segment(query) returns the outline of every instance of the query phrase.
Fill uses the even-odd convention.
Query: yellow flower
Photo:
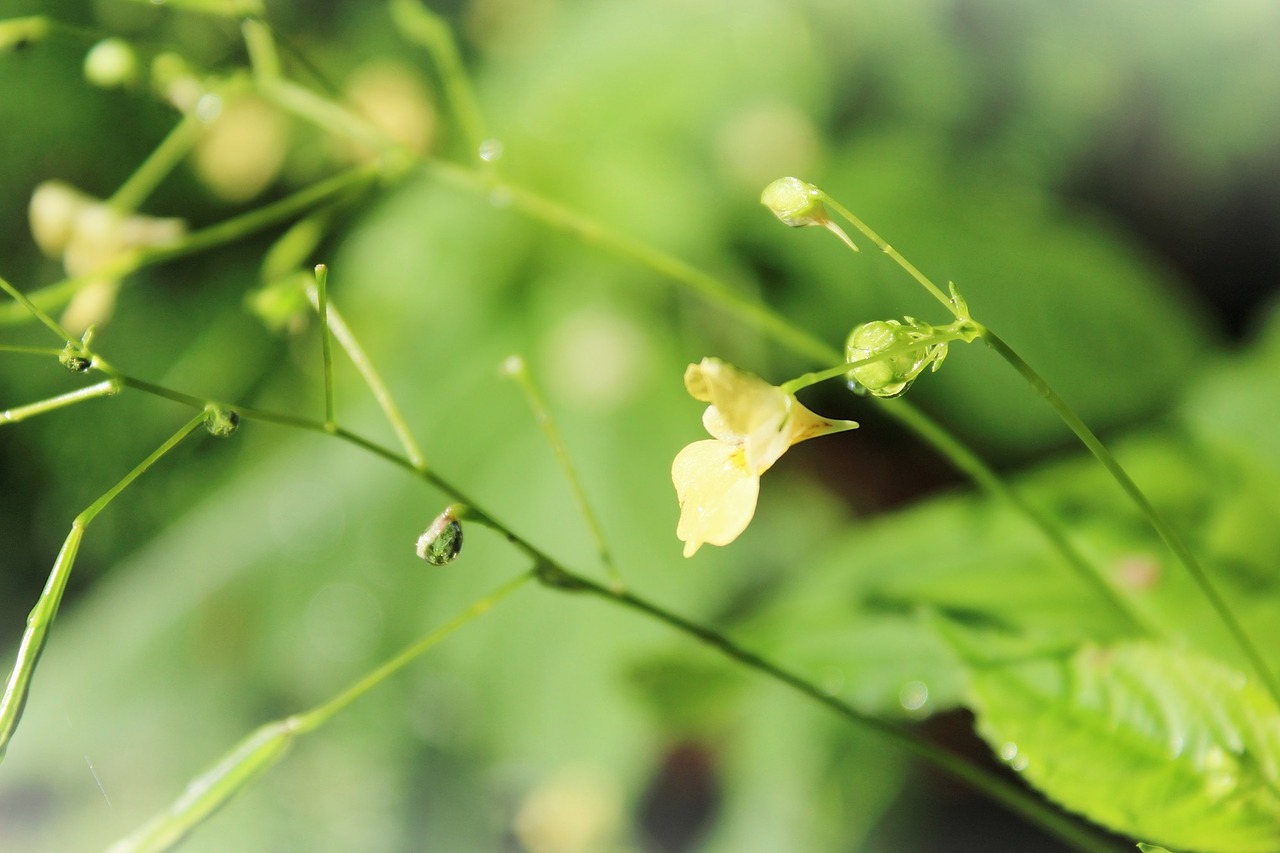
[[[676,535],[685,543],[684,556],[692,556],[702,544],[727,545],[740,535],[754,515],[761,477],[791,446],[808,438],[857,428],[856,422],[824,419],[800,404],[794,395],[719,360],[705,357],[700,364],[688,366],[684,378],[686,388],[694,398],[709,403],[702,420],[713,439],[698,441],[686,446],[673,461],[672,476],[682,512]]]

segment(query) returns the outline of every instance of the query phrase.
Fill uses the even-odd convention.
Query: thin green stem
[[[513,379],[522,391],[537,423],[543,432],[570,486],[580,513],[587,525],[596,546],[598,555],[614,590],[623,591],[624,585],[599,521],[591,506],[579,475],[571,460],[548,407],[523,358],[514,354],[504,361],[502,369],[503,374]]]
[[[877,246],[881,251],[887,255],[959,319],[966,319],[953,301],[947,296],[926,276],[891,246],[877,233],[837,201],[829,196],[825,192],[821,192],[821,199]]]
[[[204,422],[204,411],[190,420],[123,478],[76,517],[39,598],[29,614],[13,667],[10,672],[0,702],[0,760],[4,754],[22,715],[38,660],[46,645],[49,631],[57,613],[84,531],[97,515],[127,487]]]
[[[415,467],[425,469],[427,465],[425,457],[414,438],[406,420],[381,376],[332,301],[328,301],[325,310],[320,308],[318,288],[308,288],[308,297],[312,304],[327,320],[329,330],[349,357],[368,386],[396,435],[398,440]]]
[[[947,459],[953,467],[970,477],[978,486],[1005,502],[1029,521],[1061,556],[1071,570],[1103,599],[1109,607],[1138,633],[1156,637],[1163,636],[1163,628],[1136,608],[1105,574],[1074,545],[1056,520],[1030,502],[1010,486],[971,450],[918,409],[901,400],[882,400],[881,411],[919,436]]]
[[[193,111],[184,115],[164,139],[108,200],[108,204],[115,212],[125,215],[135,212],[159,185],[192,149],[203,132],[203,123]]]
[[[344,709],[461,628],[483,615],[533,577],[532,571],[526,571],[472,604],[452,619],[408,646],[399,653],[327,701],[310,710],[265,724],[252,732],[207,770],[191,781],[181,795],[166,809],[158,813],[139,829],[112,845],[107,853],[139,853],[168,850],[175,846],[235,795],[243,791],[280,760],[299,736],[315,731]]]
[[[328,270],[326,265],[320,264],[315,267],[315,302],[320,324],[325,402],[325,427],[331,430],[336,427],[334,393],[334,383],[329,320],[329,309],[327,291]]]
[[[487,194],[498,194],[515,208],[541,223],[573,235],[588,245],[633,261],[685,286],[710,303],[756,328],[800,354],[821,362],[839,361],[841,354],[819,339],[792,325],[762,304],[745,299],[720,280],[680,260],[610,228],[577,212],[552,202],[533,192],[456,165],[433,161],[430,165],[432,171],[451,184]]]
[[[735,643],[723,634],[689,620],[632,593],[613,590],[570,572],[548,561],[538,565],[539,580],[546,586],[555,590],[590,594],[659,621],[684,634],[699,640],[720,653],[822,705],[847,721],[875,734],[916,757],[926,761],[1004,806],[1014,813],[1056,835],[1071,846],[1090,853],[1122,849],[1092,828],[1082,826],[1056,811],[1039,798],[1001,776],[931,744],[899,726],[861,712],[804,678]]]
[[[534,577],[533,571],[525,571],[469,607],[435,630],[419,639],[326,702],[308,711],[294,716],[297,733],[306,733],[317,729],[337,714],[460,628],[486,613],[495,605]]]
[[[0,276],[0,287],[18,303],[15,307],[22,310],[14,312],[16,316],[25,319],[32,316],[52,331],[62,342],[67,342],[73,339],[70,333],[39,307],[31,299],[11,285],[8,281]]]
[[[435,62],[447,101],[460,127],[471,157],[478,157],[482,143],[488,139],[486,124],[463,64],[451,28],[444,20],[416,0],[391,0],[389,7],[393,22],[405,37],[426,49]]]
[[[242,33],[254,77],[260,81],[279,79],[281,75],[281,66],[272,31],[265,21],[257,18],[246,18],[241,25]]]
[[[306,88],[282,78],[267,78],[258,81],[258,90],[262,95],[282,109],[314,124],[323,130],[341,134],[380,153],[408,156],[399,145],[374,125],[331,100],[321,96]]]
[[[24,354],[40,356],[58,356],[62,354],[62,350],[57,348],[16,345],[0,344],[0,352],[16,354]]]
[[[355,192],[375,182],[383,173],[376,164],[364,164],[321,181],[276,202],[189,234],[170,245],[127,251],[96,270],[66,279],[35,291],[29,298],[17,295],[22,306],[0,306],[0,326],[24,321],[32,311],[65,340],[71,337],[42,312],[64,306],[77,292],[90,282],[102,279],[120,279],[142,268],[227,244],[290,219],[335,198]],[[18,294],[10,287],[0,285],[12,294]]]
[[[0,425],[19,422],[28,418],[49,412],[87,400],[117,394],[121,384],[112,378],[99,383],[29,404],[2,411],[0,411]]]
[[[1038,394],[1044,398],[1060,418],[1127,494],[1194,581],[1272,696],[1280,703],[1280,684],[1258,649],[1235,616],[1230,607],[1190,549],[1100,440],[1075,412],[1027,362],[1001,338],[989,329],[983,329],[981,336],[992,348],[1021,374]]]

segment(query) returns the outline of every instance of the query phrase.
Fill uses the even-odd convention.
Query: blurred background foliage
[[[854,257],[826,235],[782,229],[755,201],[769,179],[796,173],[838,197],[928,274],[957,282],[978,317],[1008,337],[1094,426],[1115,437],[1138,480],[1184,529],[1272,649],[1277,500],[1280,348],[1256,344],[1280,271],[1280,11],[1273,2],[1012,4],[998,0],[635,0],[454,0],[431,5],[455,24],[506,177],[721,276],[836,346],[864,319],[938,313],[879,252]],[[974,492],[928,451],[832,383],[811,392],[814,408],[864,422],[862,430],[798,447],[766,479],[757,520],[737,545],[681,560],[669,461],[702,428],[679,379],[685,363],[716,354],[777,382],[815,367],[647,270],[544,227],[495,200],[442,183],[428,168],[340,213],[316,258],[330,264],[332,295],[386,377],[433,464],[496,516],[573,566],[594,565],[589,534],[519,391],[496,374],[505,355],[522,351],[543,386],[629,584],[800,669],[867,711],[918,719],[925,735],[989,761],[962,711],[963,673],[930,626],[928,612],[963,616],[1041,641],[1117,631],[1021,520]],[[824,713],[655,626],[590,602],[527,589],[317,733],[189,841],[190,850],[923,850],[1056,849],[1030,829]],[[189,441],[120,497],[90,528],[24,720],[0,774],[0,849],[52,851],[96,847],[134,827],[254,725],[314,704],[524,566],[504,543],[476,528],[454,566],[426,571],[411,546],[445,499],[372,457],[321,437],[250,423],[231,442]],[[274,331],[245,308],[273,233],[134,275],[96,342],[121,370],[205,396],[320,416],[323,404],[316,330]],[[1227,657],[1232,653],[1147,531],[1031,392],[988,351],[956,347],[944,371],[919,381],[911,395],[1068,523],[1087,550],[1124,579],[1153,617]],[[27,291],[62,275],[33,245],[25,217],[33,188],[52,177],[107,197],[173,126],[176,111],[141,91],[102,91],[83,81],[86,40],[60,36],[0,60],[0,274]],[[0,429],[0,644],[13,644],[72,518],[189,417],[166,402],[129,392]],[[444,113],[434,70],[397,35],[382,3],[268,1],[269,20],[290,46],[285,65],[310,83],[293,50],[354,102],[392,91],[432,156],[474,159]],[[144,53],[177,49],[196,68],[221,72],[245,60],[234,23],[139,3],[0,0],[0,16],[39,13],[129,39]],[[239,199],[187,163],[143,206],[204,226],[320,178],[350,152],[312,128],[274,115],[280,168]],[[18,405],[77,386],[54,361],[3,355],[0,406]],[[339,421],[390,444],[391,438],[354,371],[338,365]],[[51,343],[30,323],[0,331],[4,342]]]

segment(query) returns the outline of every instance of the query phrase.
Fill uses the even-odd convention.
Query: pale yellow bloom
[[[698,441],[686,446],[673,461],[672,476],[682,512],[676,535],[685,543],[684,556],[692,556],[702,544],[725,545],[737,538],[753,518],[759,490],[759,479],[791,446],[808,438],[857,428],[856,422],[824,419],[798,402],[793,394],[714,358],[704,358],[701,363],[687,367],[684,378],[687,390],[696,399],[709,403],[702,422],[714,439]]]

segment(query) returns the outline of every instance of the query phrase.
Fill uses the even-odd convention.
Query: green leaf
[[[1280,711],[1270,697],[1239,674],[1209,658],[1151,643],[1128,643],[1110,647],[1084,646],[1069,656],[996,664],[973,661],[972,687],[979,731],[996,752],[1049,797],[1115,830],[1183,849],[1221,853],[1266,853],[1280,847]]]

